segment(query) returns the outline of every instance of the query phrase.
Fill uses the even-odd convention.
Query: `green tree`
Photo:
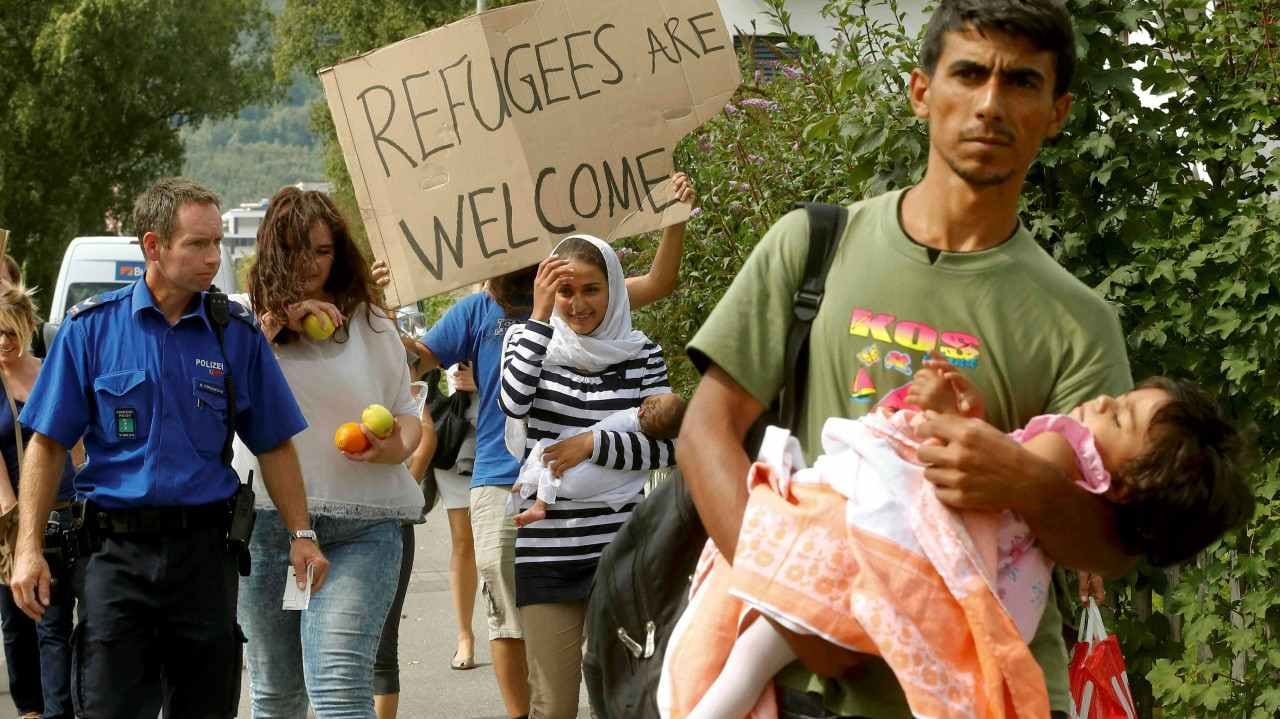
[[[285,0],[284,9],[279,19],[275,50],[275,68],[278,78],[286,78],[300,72],[313,76],[319,71],[343,60],[449,23],[474,12],[475,0]],[[326,172],[335,187],[335,199],[348,217],[360,217],[350,179],[327,105],[321,96],[311,103],[312,129],[323,140],[325,149],[324,160]],[[361,223],[353,223],[353,230],[368,255],[367,241]],[[507,0],[489,3],[491,8],[515,3],[523,0]]]
[[[164,0],[47,0],[43,2],[7,2],[0,4],[0,139],[0,225],[15,230],[10,251],[24,263],[28,283],[51,287],[65,245],[76,235],[106,231],[111,220],[127,220],[134,197],[158,176],[178,171],[183,157],[179,129],[207,118],[229,116],[248,103],[265,98],[273,88],[269,47],[271,18],[261,0],[209,0],[193,3]]]
[[[200,179],[216,191],[228,207],[270,196],[282,186],[302,181],[317,181],[325,177],[322,149],[310,129],[311,102],[322,96],[319,83],[315,78],[296,77],[287,94],[281,101],[271,105],[253,105],[241,110],[237,116],[184,129],[182,136],[185,149],[184,174]]]
[[[362,2],[347,0],[285,0],[276,35],[274,59],[277,78],[286,78],[300,73],[313,77],[322,69],[346,59],[421,33],[465,16],[475,5],[468,0],[373,0]],[[334,184],[335,199],[348,217],[360,217],[352,186],[329,110],[321,95],[309,103],[312,131],[323,141],[325,173]],[[359,244],[369,254],[363,224],[356,222],[351,225]]]
[[[1280,710],[1280,597],[1271,589],[1280,533],[1276,521],[1277,468],[1280,361],[1280,308],[1274,276],[1280,256],[1280,39],[1280,5],[1273,1],[1154,0],[1143,2],[1080,2],[1080,29],[1087,60],[1079,84],[1081,97],[1069,140],[1044,155],[1028,200],[1033,226],[1067,266],[1100,289],[1121,311],[1136,377],[1156,373],[1192,377],[1218,395],[1235,413],[1256,423],[1261,462],[1254,481],[1261,508],[1247,530],[1225,541],[1180,572],[1142,571],[1118,588],[1118,626],[1141,689],[1151,688],[1150,707],[1162,706],[1166,716],[1274,717]],[[1135,83],[1160,97],[1155,102],[1136,95]]]

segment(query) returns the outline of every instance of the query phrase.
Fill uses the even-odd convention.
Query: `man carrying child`
[[[936,351],[965,373],[987,399],[987,425],[976,419],[939,416],[920,429],[941,442],[919,452],[940,499],[960,509],[1013,510],[1026,520],[1049,556],[1062,566],[1114,576],[1132,564],[1117,538],[1112,507],[1065,481],[1058,469],[1034,457],[1003,435],[1038,414],[1067,411],[1095,395],[1123,393],[1132,386],[1121,328],[1113,309],[1041,250],[1017,217],[1021,185],[1043,141],[1058,134],[1069,115],[1075,44],[1069,16],[1058,0],[943,0],[931,21],[909,91],[913,112],[930,126],[928,169],[919,185],[855,203],[831,266],[825,299],[812,327],[807,389],[796,432],[810,460],[820,451],[819,432],[828,416],[861,417],[885,393],[907,382],[929,352]],[[748,429],[786,383],[782,349],[807,253],[808,226],[804,212],[792,212],[771,228],[687,349],[704,376],[691,400],[678,445],[678,459],[708,531],[726,557],[732,559],[747,495],[744,478],[751,459],[741,446]],[[801,660],[778,675],[780,716],[895,718],[909,715],[900,686],[880,659],[857,660],[814,637],[788,637]],[[1070,712],[1061,614],[1051,598],[1030,647],[1045,676],[1054,715]]]

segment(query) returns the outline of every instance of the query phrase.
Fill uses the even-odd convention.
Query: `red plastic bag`
[[[1081,620],[1078,641],[1075,646],[1069,668],[1069,679],[1072,698],[1072,719],[1137,719],[1127,677],[1124,661],[1116,635],[1107,635],[1101,615],[1095,602],[1090,598]]]

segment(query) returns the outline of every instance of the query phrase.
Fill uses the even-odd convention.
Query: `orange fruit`
[[[350,454],[358,454],[366,450],[370,445],[361,428],[360,423],[348,422],[341,425],[335,433],[334,444],[340,450]]]

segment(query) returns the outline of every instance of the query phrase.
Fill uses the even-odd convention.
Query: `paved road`
[[[477,668],[467,671],[454,671],[448,668],[456,635],[448,583],[449,537],[443,509],[438,506],[429,516],[426,524],[417,526],[415,566],[401,621],[400,655],[402,692],[400,717],[407,719],[500,719],[506,717],[489,662],[486,641],[477,645]],[[8,715],[11,707],[7,683],[0,671],[0,716]],[[246,673],[240,717],[249,717],[248,684]],[[589,717],[585,690],[580,705],[580,719]],[[477,634],[484,636],[484,618],[478,615],[475,623]]]

